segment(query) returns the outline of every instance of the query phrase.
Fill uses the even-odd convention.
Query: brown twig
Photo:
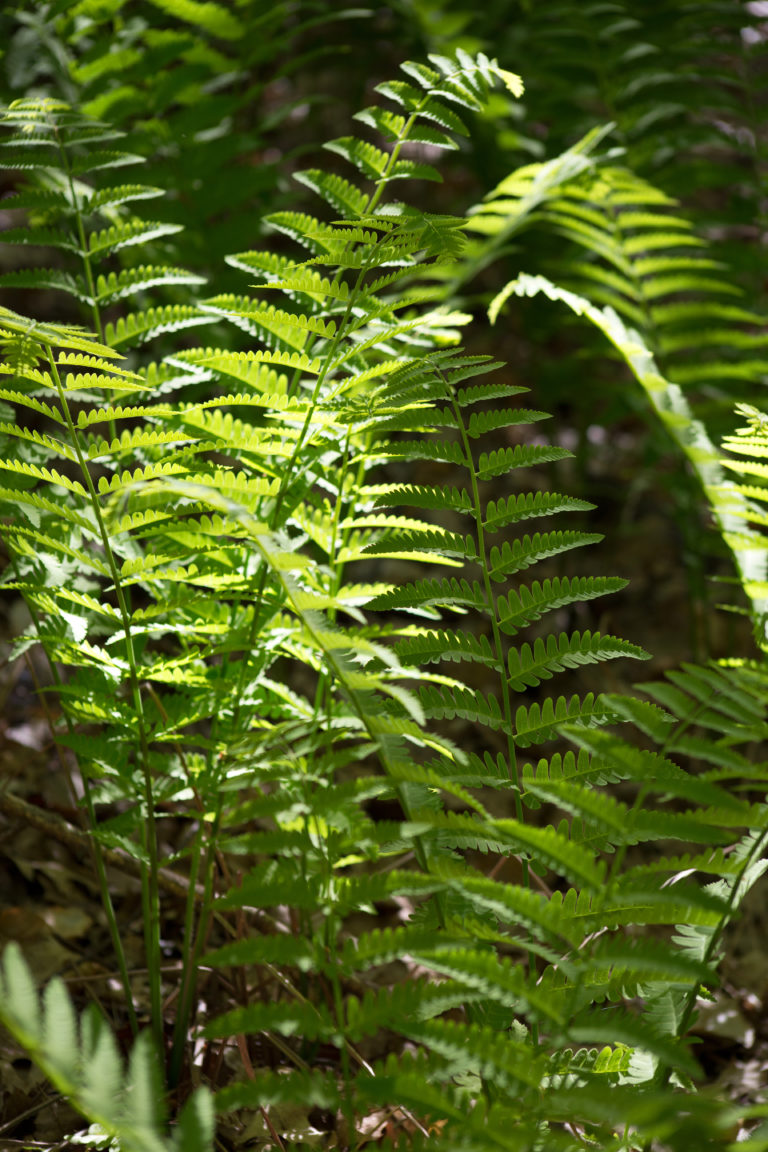
[[[247,1047],[246,1037],[242,1034],[237,1036],[237,1041],[238,1047],[246,1074],[250,1080],[255,1081],[256,1077],[250,1058]],[[259,1110],[270,1134],[276,1145],[281,1152],[285,1152],[285,1148],[279,1135],[275,1129],[271,1121],[267,1111],[263,1105],[259,1105]]]
[[[0,812],[28,824],[65,845],[79,856],[91,848],[91,834],[76,828],[61,818],[50,813],[38,806],[31,804],[10,792],[3,790],[0,794]],[[124,850],[102,847],[102,853],[105,863],[137,877],[141,876],[141,863]],[[158,871],[158,885],[168,892],[185,898],[189,889],[189,881],[185,877],[161,867]],[[203,887],[198,885],[195,890],[197,899],[203,899]]]

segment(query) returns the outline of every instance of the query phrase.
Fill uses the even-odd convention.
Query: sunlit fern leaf
[[[334,211],[352,215],[360,215],[366,208],[368,201],[367,196],[351,183],[340,176],[317,169],[306,169],[296,173],[295,178],[310,188],[325,200]]]
[[[620,773],[626,773],[637,780],[644,779],[646,787],[700,803],[732,806],[738,812],[741,808],[741,802],[726,790],[702,777],[688,772],[663,753],[674,734],[667,731],[667,738],[662,741],[662,752],[635,747],[614,733],[597,729],[584,729],[569,725],[563,729],[576,745],[599,758]]]
[[[477,638],[469,632],[440,630],[421,634],[398,642],[394,649],[405,663],[413,662],[418,663],[443,660],[456,661],[467,660],[481,663],[489,668],[498,670],[500,666],[486,637],[482,636]]]
[[[513,448],[500,449],[487,453],[481,453],[478,464],[478,477],[483,480],[489,480],[518,468],[548,463],[569,457],[571,453],[566,449],[555,446],[525,445],[518,445]]]
[[[550,515],[563,511],[587,511],[594,507],[589,502],[555,493],[537,492],[535,493],[523,493],[494,501],[488,500],[484,525],[486,531],[495,531],[509,524],[536,517]]]
[[[371,494],[375,496],[376,506],[404,505],[426,508],[449,508],[454,511],[468,512],[472,510],[471,498],[466,489],[443,489],[438,493],[428,486],[408,484],[410,485],[384,485],[372,487]]]
[[[664,378],[657,367],[651,350],[638,332],[627,328],[612,308],[599,309],[583,297],[557,286],[543,277],[522,275],[507,285],[491,304],[490,314],[494,318],[511,295],[535,295],[542,292],[553,300],[562,300],[577,314],[586,316],[606,335],[623,356],[664,425],[690,461],[713,508],[721,533],[732,550],[742,584],[758,617],[764,611],[764,599],[768,594],[768,582],[765,578],[766,556],[761,556],[750,540],[758,535],[743,530],[737,533],[739,517],[748,519],[747,505],[737,486],[724,484],[724,475],[713,444],[701,421],[695,418],[680,387]]]
[[[416,611],[434,606],[486,608],[485,594],[479,583],[475,582],[471,585],[465,580],[451,579],[439,580],[429,579],[389,590],[375,597],[369,602],[368,607],[377,610],[387,608]]]
[[[161,334],[174,332],[187,328],[210,323],[210,316],[194,305],[170,305],[159,308],[151,308],[145,312],[131,313],[119,318],[116,323],[108,323],[105,330],[105,337],[110,346],[117,347],[138,343],[151,339]]]
[[[146,863],[147,850],[127,836],[155,809],[134,796],[142,741],[154,800],[188,811],[190,781],[179,768],[181,747],[193,763],[195,795],[216,819],[216,844],[250,862],[243,880],[215,902],[215,912],[247,918],[250,910],[307,926],[306,934],[243,935],[213,956],[215,964],[280,966],[280,992],[207,1024],[210,1037],[268,1031],[292,1043],[328,1042],[344,1066],[357,1059],[349,1042],[390,1029],[408,1043],[395,1061],[347,1075],[345,1109],[405,1103],[450,1125],[451,1147],[569,1147],[548,1126],[549,1050],[606,1039],[605,999],[642,996],[642,980],[658,975],[697,983],[702,971],[668,943],[626,945],[622,930],[685,923],[717,932],[727,916],[724,901],[691,880],[663,886],[664,872],[611,872],[628,842],[687,841],[673,859],[706,857],[714,877],[728,843],[748,825],[764,826],[765,812],[670,760],[605,732],[615,718],[640,719],[652,739],[665,728],[652,706],[620,709],[595,696],[512,699],[561,671],[619,656],[643,658],[642,648],[589,630],[524,637],[510,650],[507,638],[547,615],[621,588],[618,578],[541,575],[527,587],[511,582],[516,573],[599,538],[585,531],[519,535],[518,522],[589,507],[557,493],[486,490],[485,482],[571,455],[539,441],[528,425],[545,414],[521,408],[464,411],[482,401],[505,403],[522,388],[476,380],[497,365],[454,349],[466,315],[442,306],[433,270],[460,250],[459,222],[386,201],[391,182],[427,176],[417,149],[463,127],[454,110],[480,108],[497,78],[516,96],[520,84],[485,56],[405,65],[406,80],[378,90],[398,108],[366,110],[363,125],[387,137],[387,148],[350,135],[338,148],[373,180],[359,187],[315,171],[304,175],[327,219],[281,209],[271,221],[311,259],[243,251],[229,263],[256,287],[216,296],[206,305],[144,302],[105,330],[110,341],[130,343],[138,378],[109,371],[110,355],[80,334],[7,318],[19,375],[9,389],[63,415],[70,401],[78,407],[63,454],[50,428],[30,436],[9,416],[8,432],[40,456],[13,469],[28,489],[27,521],[6,531],[24,571],[12,574],[45,615],[39,632],[53,661],[67,666],[59,696],[77,726],[69,745],[84,759],[83,780],[111,774],[96,793],[98,804],[122,800],[132,824],[112,822],[99,833]],[[146,365],[140,338],[216,319],[230,324],[225,348],[177,349],[161,366]],[[108,253],[133,232],[120,198],[136,200],[136,185],[104,192],[93,248]],[[336,1077],[264,1076],[266,1099],[341,1101]],[[134,289],[175,284],[153,257],[145,270],[106,271],[92,295],[98,305]],[[617,1036],[684,1066],[677,1040],[660,1041],[638,1005],[639,1025],[617,1012]],[[573,195],[554,223],[607,248],[592,209]],[[434,975],[369,989],[357,974],[390,961],[415,962]],[[388,935],[348,928],[390,899],[413,918]],[[555,740],[564,725],[580,753],[557,752],[531,769],[516,762],[515,748]],[[75,362],[54,403],[56,365],[45,353],[66,342],[104,363]],[[223,19],[219,7],[164,3],[163,10],[213,28]],[[671,225],[650,236],[636,204],[631,226],[650,252],[686,230]],[[483,682],[462,684],[432,666],[437,660],[472,661]],[[567,813],[556,828],[526,822],[522,798]],[[46,588],[36,547],[60,558],[62,592]],[[120,161],[119,154],[95,155],[81,146],[81,175]],[[492,816],[478,796],[485,786],[514,818]],[[136,1069],[134,1099],[150,1107],[149,1075]],[[557,991],[535,975],[539,961],[556,967]],[[399,807],[384,821],[362,806],[377,800]],[[710,683],[685,669],[691,700]],[[619,779],[628,783],[619,801],[599,789]],[[123,404],[103,396],[120,385],[136,393]],[[638,812],[635,797],[651,794],[660,811]],[[444,562],[457,570],[453,579],[435,579],[431,567]],[[110,726],[105,743],[87,740],[93,723]],[[76,513],[55,517],[61,486]],[[445,627],[442,611],[462,614],[462,629]],[[733,693],[723,714],[747,712]],[[93,580],[83,587],[68,582],[74,569]],[[578,1058],[560,1061],[578,1078]],[[473,1075],[471,1092],[452,1082]],[[500,865],[520,880],[496,879]],[[347,584],[351,563],[365,568]],[[585,1056],[583,1082],[595,1073]]]

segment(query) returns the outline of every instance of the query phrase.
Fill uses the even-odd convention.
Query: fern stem
[[[347,1127],[347,1143],[349,1150],[355,1147],[355,1114],[352,1087],[353,1082],[349,1051],[345,1042],[345,1021],[343,989],[341,984],[336,946],[338,938],[338,926],[334,924],[333,931],[326,933],[326,945],[331,963],[329,975],[332,992],[334,1013],[341,1040],[339,1045],[343,1084],[342,1108]],[[328,916],[327,923],[331,922],[333,918]]]
[[[346,310],[331,341],[315,385],[305,418],[280,478],[280,485],[269,520],[271,531],[279,529],[282,509],[290,486],[294,479],[298,461],[305,444],[313,416],[335,353],[345,335],[355,301],[362,288],[364,278],[370,267],[370,261],[360,268],[354,285],[349,294]],[[263,559],[258,589],[254,599],[253,614],[247,649],[243,658],[236,694],[233,723],[233,730],[238,731],[239,722],[249,665],[249,656],[254,651],[260,610],[266,585],[268,566]],[[336,274],[336,280],[341,279],[341,269]]]
[[[422,100],[417,109],[412,112],[402,129],[393,147],[386,164],[382,175],[377,182],[377,186],[370,196],[365,207],[365,212],[370,214],[374,212],[385,189],[390,180],[390,175],[398,159],[399,154],[411,131],[417,121],[422,109],[426,104],[431,94],[429,92]]]
[[[142,865],[142,895],[145,917],[145,943],[150,984],[152,1031],[159,1056],[163,1051],[162,995],[159,890],[158,876],[159,864],[153,785],[149,756],[148,738],[129,611],[119,571],[95,486],[83,453],[51,345],[46,345],[48,360],[71,441],[88,493],[115,591],[122,627],[129,673],[129,686],[138,730],[140,765],[143,781],[142,844],[149,863]]]
[[[491,624],[494,654],[498,664],[507,742],[507,766],[513,788],[516,819],[522,824],[524,820],[521,785],[515,745],[513,737],[513,722],[510,686],[505,670],[505,651],[489,569],[483,520],[483,508],[470,440],[466,428],[462,411],[443,373],[437,370],[454,413],[469,473],[473,506],[473,515],[476,527],[478,562],[481,568],[488,616]],[[529,861],[524,855],[520,858],[523,887],[530,891],[532,887]],[[535,971],[535,955],[528,950],[527,957],[529,976],[533,978]],[[534,1046],[538,1046],[539,1041],[538,1026],[535,1020],[531,1022],[531,1035]]]
[[[477,547],[488,613],[491,624],[495,656],[500,668],[503,709],[506,727],[508,766],[514,793],[516,818],[522,822],[524,815],[521,797],[521,787],[514,740],[512,736],[513,722],[509,682],[504,673],[504,647],[496,609],[496,603],[489,571],[483,522],[483,510],[471,446],[461,410],[444,376],[440,373],[457,422],[458,429],[467,462],[471,485],[473,508],[477,537]],[[527,861],[523,860],[523,873],[526,886],[530,887]]]
[[[91,303],[91,314],[94,326],[99,339],[103,343],[103,329],[100,312],[97,301],[95,286],[80,204],[76,191],[68,151],[64,146],[59,132],[58,125],[54,121],[52,125],[68,185],[74,211],[74,215],[80,247],[80,252]]]
[[[185,904],[185,912],[181,951],[183,958],[183,969],[168,1069],[168,1087],[173,1090],[178,1086],[183,1067],[184,1051],[193,1014],[193,1001],[197,986],[197,974],[200,958],[212,920],[213,879],[217,837],[223,800],[220,793],[217,794],[216,812],[212,823],[206,819],[205,806],[197,788],[183,748],[177,744],[177,752],[199,811],[198,827],[191,854],[189,882]],[[168,725],[169,719],[161,699],[149,683],[148,691],[164,722]],[[204,843],[206,848],[201,900],[198,891],[198,880]],[[202,908],[196,918],[196,906],[199,902]]]
[[[768,845],[768,829],[759,836],[754,836],[752,849],[746,856],[742,867],[730,887],[726,908],[720,921],[710,938],[702,957],[703,963],[709,965],[713,960],[725,929],[732,918],[735,908],[740,886],[750,867],[763,856]],[[689,988],[681,1017],[675,1033],[679,1039],[684,1037],[692,1023],[698,997],[699,985],[695,984]],[[668,1086],[673,1070],[671,1065],[659,1063],[652,1083],[653,1087],[661,1090]],[[648,1138],[643,1145],[643,1152],[652,1152],[654,1141]],[[754,835],[751,831],[748,836]]]
[[[742,867],[731,886],[725,911],[721,920],[711,937],[704,954],[704,963],[709,964],[713,959],[725,929],[733,917],[741,883],[752,864],[762,857],[768,845],[768,829],[759,836],[755,836],[752,849],[746,856]],[[699,988],[693,985],[689,990],[686,1003],[678,1029],[678,1036],[683,1037],[691,1024]],[[660,1086],[667,1084],[671,1075],[671,1069],[667,1067],[664,1076],[659,1078]],[[747,836],[752,836],[751,831]]]
[[[88,842],[93,855],[102,906],[104,911],[125,997],[126,1009],[132,1036],[137,1038],[139,1030],[127,962],[109,885],[101,842],[98,836],[98,824],[90,779],[87,772],[80,768],[80,773],[90,834]],[[47,650],[43,647],[54,684],[61,698],[63,682],[56,664],[50,659]],[[49,712],[43,691],[36,682],[36,689],[55,741],[55,733],[53,719]],[[39,617],[33,604],[28,599],[26,603],[38,637],[41,633]],[[74,726],[67,712],[63,710],[63,718],[70,736],[74,735]],[[64,758],[59,750],[60,760],[64,766]],[[70,790],[74,791],[73,785],[70,778]],[[34,673],[30,662],[30,670]]]
[[[168,1069],[168,1083],[171,1091],[178,1086],[183,1068],[184,1051],[193,1014],[193,1004],[197,986],[197,973],[212,919],[215,846],[219,823],[219,813],[206,835],[206,821],[202,815],[193,855],[185,919],[183,950],[186,954]],[[197,918],[197,931],[195,932],[196,883],[200,872],[200,858],[205,855],[204,868],[202,905]],[[204,839],[206,852],[202,853]]]

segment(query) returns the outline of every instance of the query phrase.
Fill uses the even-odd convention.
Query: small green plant
[[[440,179],[419,150],[449,150],[499,82],[516,97],[522,84],[485,55],[409,62],[358,117],[365,130],[327,145],[356,171],[351,179],[319,166],[298,176],[320,198],[318,213],[274,212],[266,223],[303,249],[243,251],[228,259],[256,291],[150,305],[149,288],[190,292],[196,279],[163,264],[120,266],[121,253],[159,236],[125,207],[149,190],[106,181],[126,161],[110,130],[57,101],[25,100],[7,109],[5,165],[33,173],[21,203],[42,219],[9,239],[53,246],[72,266],[16,274],[15,285],[54,285],[83,303],[94,334],[1,309],[4,536],[11,558],[4,585],[24,595],[34,622],[24,643],[41,642],[53,667],[63,718],[59,738],[76,756],[85,785],[85,808],[132,1028],[138,1030],[131,983],[101,853],[116,844],[134,856],[142,881],[151,1038],[137,1038],[128,1097],[108,1109],[96,1101],[122,1070],[105,1026],[88,1014],[77,1029],[68,995],[54,983],[42,1008],[15,951],[5,957],[0,1016],[75,1105],[127,1148],[209,1147],[207,1094],[193,1095],[170,1138],[153,1061],[164,1067],[166,1089],[184,1086],[193,1037],[238,1046],[248,1077],[217,1092],[217,1110],[260,1109],[275,1146],[297,1143],[270,1118],[280,1104],[312,1104],[335,1114],[339,1147],[358,1147],[362,1118],[383,1109],[407,1122],[413,1148],[440,1141],[468,1151],[722,1147],[735,1116],[728,1104],[696,1089],[700,1071],[687,1039],[698,999],[714,986],[724,929],[763,865],[768,809],[738,791],[764,784],[768,768],[746,750],[765,739],[767,688],[763,666],[689,666],[635,695],[545,691],[553,679],[614,658],[644,659],[641,646],[573,624],[570,613],[625,584],[609,574],[555,575],[544,564],[597,541],[597,534],[547,523],[591,506],[516,478],[568,454],[538,436],[545,413],[521,407],[503,366],[458,346],[466,316],[443,302],[464,243],[464,219],[420,210],[398,195],[408,181]],[[158,822],[167,810],[190,823],[183,854],[189,879],[174,1020],[165,1028]],[[235,1006],[212,1019],[196,1018],[200,964],[234,974]],[[406,923],[388,928],[349,926],[393,896],[414,908]],[[189,346],[190,328],[225,321],[247,348]],[[252,1069],[248,1041],[265,1036],[277,1067]],[[394,983],[381,974],[389,962],[418,963],[420,975]],[[366,1055],[367,1040],[385,1031],[393,1037],[383,1058]],[[154,335],[176,344],[160,361],[148,359]],[[472,724],[472,749],[445,725]],[[132,309],[107,321],[103,309],[124,298]],[[499,867],[519,863],[519,880],[500,880]],[[377,820],[373,802],[386,800],[395,816]],[[634,857],[636,845],[654,846],[648,862]]]

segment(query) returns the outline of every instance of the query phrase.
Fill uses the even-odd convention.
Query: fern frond
[[[159,222],[150,222],[138,219],[124,221],[101,231],[92,232],[88,239],[88,255],[97,256],[103,253],[111,253],[132,245],[143,244],[160,236],[171,235],[181,230],[180,226]]]
[[[531,467],[567,458],[572,454],[566,449],[552,446],[530,445],[516,445],[515,447],[496,450],[489,453],[481,453],[478,463],[478,477],[483,480],[489,480],[521,467]],[[463,459],[456,461],[463,463]]]
[[[647,659],[650,655],[640,647],[612,636],[602,636],[598,633],[582,632],[569,635],[549,636],[545,640],[538,638],[532,647],[528,644],[522,645],[520,649],[511,649],[508,658],[509,684],[516,690],[522,690],[527,686],[536,686],[544,679],[549,679],[555,672],[625,655],[635,659]]]
[[[449,607],[472,608],[483,610],[487,607],[484,591],[479,583],[452,578],[440,580],[435,579],[420,581],[384,592],[370,600],[367,606],[375,610],[397,609],[416,612],[433,607]]]
[[[519,706],[515,713],[515,745],[524,748],[553,739],[559,731],[559,726],[572,721],[587,726],[599,725],[616,722],[617,712],[612,706],[611,698],[604,696],[596,697],[591,692],[582,698],[573,695],[569,700],[563,697],[545,699],[541,704],[535,703],[529,706]]]
[[[723,537],[730,546],[744,587],[758,616],[763,612],[768,601],[761,588],[766,582],[766,557],[760,556],[750,544],[749,536],[738,530],[738,513],[748,520],[748,510],[737,486],[726,486],[716,452],[702,423],[695,419],[680,387],[661,376],[650,349],[639,333],[627,328],[612,308],[599,309],[583,297],[554,285],[543,277],[522,276],[509,284],[492,303],[489,313],[493,319],[511,294],[532,295],[542,292],[554,300],[562,300],[578,314],[587,316],[611,341],[623,356],[664,425],[690,461],[713,508]]]
[[[586,511],[592,509],[594,505],[579,499],[546,492],[525,493],[489,501],[486,508],[484,526],[487,531],[493,532],[509,524],[536,517],[552,515],[562,511]]]
[[[555,578],[541,582],[535,581],[529,586],[522,585],[497,599],[497,608],[499,616],[499,626],[505,634],[514,635],[522,628],[553,610],[568,604],[585,601],[617,591],[626,586],[626,580],[614,577],[576,577],[572,578]]]
[[[371,486],[361,494],[375,497],[375,506],[405,505],[423,508],[444,509],[461,512],[471,512],[473,507],[469,493],[464,489],[443,489],[439,493],[429,486],[408,484],[409,485],[381,485]]]
[[[317,169],[306,169],[296,173],[295,178],[325,200],[333,210],[353,217],[361,215],[367,206],[368,197],[354,185],[340,176]]]
[[[170,305],[165,307],[151,308],[144,312],[130,313],[124,317],[120,317],[115,324],[109,323],[105,329],[105,340],[114,348],[146,341],[164,333],[175,332],[186,328],[211,323],[211,317],[194,305]]]
[[[4,1023],[56,1087],[87,1117],[131,1152],[180,1152],[180,1144],[164,1136],[164,1107],[155,1057],[145,1035],[135,1043],[126,1069],[115,1040],[104,1020],[94,1011],[86,1014],[78,1021],[67,990],[60,980],[51,981],[40,1001],[30,973],[18,947],[12,944],[4,951],[0,981],[0,1014]],[[187,1107],[182,1130],[192,1138],[185,1146],[199,1152],[213,1148],[213,1106],[205,1089],[199,1089]]]
[[[503,728],[505,721],[495,696],[487,695],[460,687],[439,687],[431,685],[423,685],[420,690],[420,698],[427,716],[434,718],[444,718],[451,719],[456,716],[497,729]]]
[[[400,658],[407,664],[448,660],[456,661],[467,660],[481,663],[492,669],[498,669],[500,665],[494,655],[489,642],[485,636],[476,637],[470,633],[458,631],[439,630],[422,634],[399,641],[395,646],[395,650]]]
[[[513,573],[526,569],[542,559],[576,548],[599,542],[603,538],[599,535],[572,531],[568,532],[555,531],[548,533],[536,533],[533,537],[526,536],[517,539],[511,544],[506,540],[500,548],[493,546],[490,552],[489,560],[491,580],[501,581]]]
[[[141,266],[124,269],[117,273],[112,272],[106,275],[99,275],[96,280],[96,292],[93,300],[101,305],[111,304],[132,295],[138,291],[162,285],[200,285],[205,283],[204,278],[180,268],[165,266]],[[88,303],[91,298],[84,296]]]

